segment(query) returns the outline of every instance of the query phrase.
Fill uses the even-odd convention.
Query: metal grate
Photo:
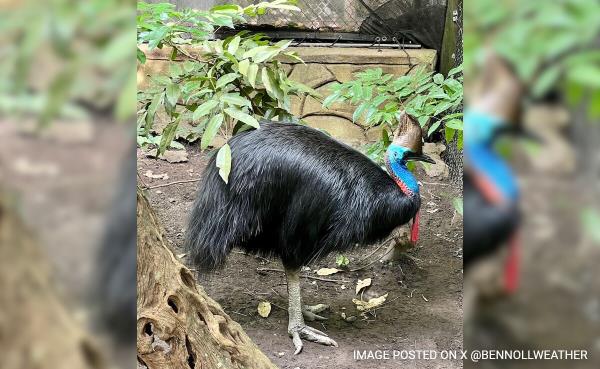
[[[422,44],[428,47],[439,49],[441,45],[445,16],[446,0],[298,0],[297,6],[301,9],[298,13],[285,10],[270,10],[265,14],[249,20],[251,25],[262,29],[312,32],[310,38],[319,38],[330,41],[332,33],[337,35],[337,40],[354,41],[365,41],[374,40],[378,36],[380,41]],[[233,2],[243,6],[258,2],[258,0],[234,0]],[[232,0],[219,0],[220,3],[228,3]],[[349,37],[348,34],[354,34],[354,38]]]

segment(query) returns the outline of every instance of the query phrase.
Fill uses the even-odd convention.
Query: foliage
[[[463,198],[459,197],[455,197],[452,201],[453,206],[456,212],[462,216],[463,214]]]
[[[134,40],[131,27],[131,21],[135,14],[133,9],[122,2],[114,0],[95,0],[85,1],[53,0],[42,6],[37,2],[27,1],[0,14],[0,31],[2,43],[2,57],[0,61],[0,112],[7,114],[35,114],[42,126],[57,117],[82,118],[89,114],[84,106],[91,106],[99,110],[111,109],[116,118],[123,120],[132,117],[134,112],[136,81],[131,44]]]
[[[580,102],[586,95],[591,96],[590,113],[600,116],[600,54],[597,50],[597,41],[600,36],[600,3],[596,0],[583,0],[545,1],[541,0],[521,1],[471,0],[465,6],[466,13],[464,38],[465,52],[464,56],[466,72],[471,75],[484,60],[485,47],[490,46],[503,57],[510,61],[519,77],[528,83],[533,96],[541,96],[553,88],[564,87],[570,102]]]
[[[591,240],[596,244],[600,245],[600,212],[593,208],[589,207],[581,211],[581,223],[583,227],[584,234],[588,235]]]
[[[391,74],[383,74],[382,68],[370,69],[355,74],[355,79],[345,83],[335,85],[331,88],[333,93],[324,100],[323,106],[328,107],[335,102],[347,102],[357,106],[353,114],[353,121],[368,127],[383,125],[382,136],[379,141],[368,147],[367,153],[370,157],[378,162],[382,162],[385,151],[391,142],[390,134],[396,128],[399,114],[405,112],[417,120],[422,127],[427,129],[427,137],[443,129],[449,142],[458,131],[459,147],[462,147],[462,112],[448,114],[460,109],[463,99],[462,75],[461,77],[462,65],[451,70],[446,78],[441,74],[428,71],[422,67],[407,75],[396,77]]]
[[[349,260],[345,255],[340,254],[336,256],[336,265],[341,268],[346,268],[349,264],[350,261]]]
[[[263,35],[242,31],[223,40],[208,39],[218,27],[232,27],[245,21],[244,16],[260,15],[270,8],[298,10],[286,0],[277,0],[271,3],[261,3],[243,8],[237,5],[219,5],[208,11],[188,9],[178,12],[172,4],[153,4],[139,3],[137,20],[138,28],[138,44],[147,43],[148,52],[156,48],[170,47],[170,60],[175,61],[181,56],[186,61],[172,63],[167,75],[151,76],[152,83],[149,89],[138,94],[138,100],[141,106],[138,117],[138,143],[143,144],[149,142],[157,114],[162,108],[170,120],[162,132],[157,154],[162,154],[175,138],[183,138],[191,142],[199,140],[202,149],[207,148],[219,132],[227,138],[240,131],[259,127],[258,119],[293,120],[290,110],[291,96],[309,94],[316,96],[316,92],[301,84],[289,80],[277,58],[282,56],[290,58],[299,59],[295,53],[286,50],[292,41],[286,40],[272,43]],[[227,182],[231,159],[229,146],[225,145],[219,150],[217,163],[222,177]],[[179,127],[182,121],[193,122],[193,128],[187,131]],[[138,47],[138,61],[144,63],[147,55]],[[201,55],[194,55],[188,45],[194,45],[201,49]]]

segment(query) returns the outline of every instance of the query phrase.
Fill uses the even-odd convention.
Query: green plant
[[[2,47],[2,56],[0,60],[0,114],[35,115],[42,126],[47,124],[57,117],[79,119],[89,117],[90,111],[85,107],[92,107],[98,111],[111,111],[118,120],[128,120],[134,115],[136,81],[131,44],[133,40],[131,20],[135,13],[133,9],[122,1],[112,0],[95,0],[85,1],[53,0],[42,6],[37,1],[23,1],[0,12],[0,43]]]
[[[349,264],[350,261],[349,260],[345,255],[340,254],[336,256],[336,265],[341,268],[347,268]]]
[[[597,49],[597,41],[600,34],[600,3],[596,0],[580,0],[548,1],[539,0],[523,1],[472,0],[465,4],[464,58],[466,71],[469,76],[475,75],[478,65],[485,61],[484,54],[490,48],[510,62],[519,78],[527,84],[532,96],[538,97],[555,88],[563,88],[570,102],[577,103],[589,96],[589,113],[593,116],[600,116],[600,54]]]
[[[286,51],[291,42],[286,39],[272,44],[264,35],[243,31],[222,40],[208,39],[218,27],[233,28],[235,24],[244,23],[245,17],[260,14],[271,8],[297,10],[288,0],[277,0],[271,3],[261,3],[243,8],[237,5],[222,5],[214,7],[208,11],[188,10],[178,11],[170,4],[138,4],[138,45],[147,43],[148,52],[156,48],[170,47],[170,58],[173,62],[167,75],[151,76],[151,85],[148,90],[138,93],[138,100],[141,107],[138,117],[138,143],[143,144],[150,142],[156,115],[162,109],[170,121],[162,132],[157,151],[160,156],[175,138],[183,138],[191,142],[200,139],[200,147],[206,150],[218,133],[227,138],[240,131],[259,127],[259,119],[293,120],[290,110],[291,96],[305,94],[318,95],[312,89],[288,79],[277,58],[284,57],[299,59],[295,53]],[[231,162],[230,147],[227,143],[218,151],[217,162],[223,180],[227,182]],[[138,61],[144,64],[146,57],[144,51],[138,47]],[[187,130],[179,126],[182,121],[192,122],[193,128]],[[188,45],[195,45],[202,50],[201,54],[195,55]],[[174,62],[179,56],[183,56],[185,62]]]
[[[450,113],[459,110],[462,105],[463,98],[462,75],[461,77],[462,65],[451,70],[446,78],[441,74],[428,71],[422,66],[412,73],[398,77],[391,74],[383,74],[382,68],[370,69],[357,73],[354,80],[332,86],[332,93],[323,102],[324,107],[328,107],[335,102],[346,102],[357,106],[353,114],[353,121],[368,127],[383,125],[382,135],[379,141],[367,147],[367,154],[374,160],[381,163],[387,146],[391,143],[390,134],[396,128],[399,114],[404,112],[416,119],[423,128],[427,128],[427,137],[443,129],[448,142],[453,139],[455,133],[459,135],[459,148],[462,147],[462,112]]]

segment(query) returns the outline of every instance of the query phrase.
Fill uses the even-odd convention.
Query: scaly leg
[[[289,305],[288,312],[289,316],[288,333],[292,338],[295,348],[295,355],[301,352],[303,347],[302,339],[330,346],[338,346],[336,342],[330,338],[325,333],[306,325],[303,317],[301,293],[300,292],[300,283],[299,270],[291,270],[286,268],[286,272],[288,293]]]

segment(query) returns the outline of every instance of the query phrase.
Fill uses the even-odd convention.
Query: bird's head
[[[435,161],[428,156],[422,153],[423,142],[422,135],[422,129],[416,121],[406,113],[402,113],[400,116],[398,127],[395,131],[393,141],[389,146],[387,152],[387,157],[390,163],[398,163],[404,166],[407,161],[422,161],[430,163],[435,163]]]

